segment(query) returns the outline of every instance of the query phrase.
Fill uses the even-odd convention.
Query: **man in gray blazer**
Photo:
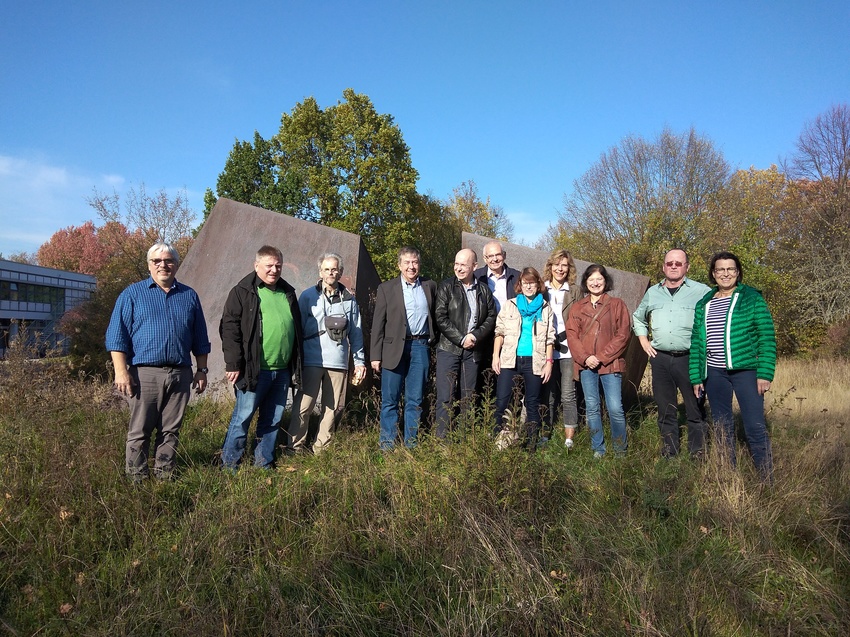
[[[420,277],[420,252],[413,247],[403,247],[399,252],[398,264],[400,276],[383,283],[377,289],[371,339],[371,364],[374,371],[381,374],[382,403],[380,421],[380,447],[384,450],[392,449],[398,437],[399,404],[403,390],[405,403],[404,414],[404,441],[407,448],[415,445],[421,414],[425,387],[428,377],[430,358],[429,344],[436,340],[437,332],[433,318],[433,309],[436,286],[434,281]]]

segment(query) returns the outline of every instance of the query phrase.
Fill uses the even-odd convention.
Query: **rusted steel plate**
[[[265,244],[278,247],[283,253],[283,276],[299,293],[318,282],[318,257],[324,252],[334,252],[343,257],[345,269],[341,282],[354,292],[366,320],[371,314],[369,308],[380,279],[367,251],[358,235],[220,197],[180,267],[177,278],[195,289],[201,298],[212,346],[209,362],[211,388],[215,394],[227,388],[224,378],[224,364],[219,333],[219,323],[227,296],[233,286],[253,269],[256,251]]]

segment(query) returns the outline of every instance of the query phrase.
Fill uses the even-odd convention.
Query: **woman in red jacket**
[[[575,372],[584,393],[587,419],[594,455],[600,457],[605,454],[606,448],[603,433],[599,386],[601,382],[609,417],[614,451],[621,454],[627,450],[627,435],[625,415],[622,400],[622,376],[625,370],[625,360],[623,356],[631,336],[630,313],[622,300],[607,294],[613,287],[611,278],[604,266],[592,264],[584,272],[581,282],[581,290],[586,296],[572,306],[569,312],[567,323],[567,342],[574,361]]]

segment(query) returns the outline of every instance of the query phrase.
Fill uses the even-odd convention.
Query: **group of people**
[[[623,455],[629,442],[621,392],[626,350],[633,330],[650,359],[664,457],[679,454],[678,392],[682,392],[688,424],[688,450],[697,457],[705,453],[705,396],[709,399],[719,439],[735,462],[735,431],[731,394],[737,395],[753,460],[766,479],[772,474],[772,456],[764,420],[763,397],[773,378],[776,351],[771,316],[759,291],[742,284],[743,269],[737,256],[724,252],[713,256],[708,274],[714,289],[689,279],[687,253],[673,249],[664,256],[664,280],[650,288],[632,316],[622,300],[610,294],[614,280],[603,265],[587,266],[578,284],[575,262],[569,252],[557,249],[550,255],[542,276],[533,266],[518,270],[508,267],[504,248],[498,241],[484,245],[482,268],[473,249],[461,249],[454,258],[454,275],[439,284],[420,275],[420,254],[415,248],[403,247],[398,254],[399,276],[377,286],[369,350],[372,371],[381,378],[380,449],[416,445],[431,357],[431,345],[436,345],[436,401],[433,434],[444,439],[454,423],[474,406],[489,378],[495,375],[495,419],[491,431],[498,440],[509,431],[530,452],[550,433],[558,413],[562,413],[565,447],[572,448],[578,421],[576,381],[583,391],[592,449],[597,458],[607,453],[602,424],[601,387],[609,418],[613,451]],[[311,450],[318,454],[330,444],[349,378],[358,385],[368,373],[360,311],[354,296],[340,281],[344,268],[342,256],[329,252],[318,257],[318,283],[299,294],[281,275],[283,260],[279,249],[264,245],[256,254],[253,270],[229,291],[219,326],[227,380],[233,386],[236,402],[221,451],[222,466],[234,471],[243,459],[250,423],[257,413],[253,464],[272,467],[290,386],[297,388],[286,433],[285,454],[308,452],[310,417],[321,394],[321,417]],[[206,390],[210,344],[200,301],[195,291],[175,280],[180,257],[171,245],[158,243],[147,252],[150,278],[125,288],[116,303],[105,338],[115,369],[115,387],[131,404],[125,467],[131,481],[147,478],[149,447],[154,434],[154,477],[172,478],[179,431],[192,386],[199,393]],[[524,425],[520,413],[520,396],[525,410]]]

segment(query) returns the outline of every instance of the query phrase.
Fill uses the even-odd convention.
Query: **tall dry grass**
[[[491,412],[474,413],[450,445],[426,439],[412,452],[377,453],[377,423],[342,428],[332,448],[320,456],[284,459],[272,473],[244,467],[235,476],[220,472],[213,462],[227,426],[229,407],[201,400],[189,408],[180,447],[180,477],[173,483],[130,486],[121,475],[127,412],[107,387],[69,376],[61,364],[31,363],[22,355],[0,366],[0,630],[15,635],[834,635],[850,633],[850,492],[846,401],[840,391],[850,373],[847,363],[782,362],[768,402],[776,466],[775,484],[763,485],[747,460],[731,471],[713,450],[705,463],[660,460],[657,427],[647,400],[632,414],[630,450],[626,458],[593,459],[584,430],[568,455],[559,437],[535,455],[512,449],[497,453],[487,434]],[[375,417],[367,395],[354,413]]]

